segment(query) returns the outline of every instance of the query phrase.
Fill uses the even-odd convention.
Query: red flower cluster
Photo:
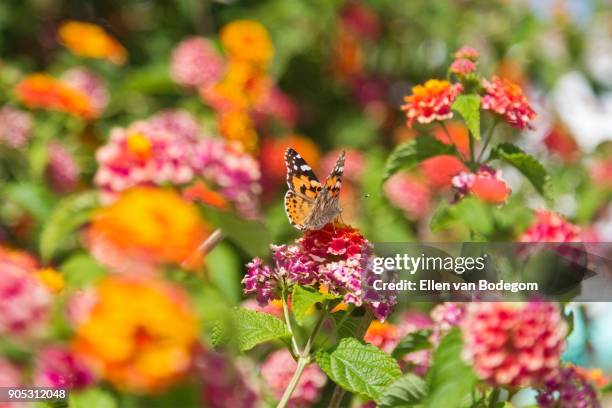
[[[512,303],[494,302],[478,302],[469,304],[466,309],[466,314],[461,324],[464,338],[464,358],[472,364],[478,376],[494,385],[516,387],[539,386],[556,375],[559,367],[559,361],[565,345],[565,336],[567,332],[567,325],[563,319],[557,304],[545,302]]]
[[[519,239],[520,242],[579,242],[581,238],[581,232],[579,227],[567,221],[560,215],[550,211],[544,210],[536,211],[536,220],[534,224],[527,229]]]
[[[491,81],[484,79],[483,84],[486,93],[482,98],[482,108],[486,110],[490,110],[502,116],[510,125],[519,129],[531,128],[530,121],[534,119],[536,115],[524,94],[522,88],[518,85],[511,82],[511,81],[494,76]]]

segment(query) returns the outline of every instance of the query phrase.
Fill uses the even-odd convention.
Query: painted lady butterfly
[[[301,230],[316,230],[321,228],[338,217],[342,211],[339,205],[339,195],[341,187],[341,178],[344,170],[345,152],[340,154],[332,171],[323,185],[318,180],[311,168],[301,156],[294,150],[290,148],[285,152],[285,161],[287,169],[287,183],[289,189],[285,195],[285,210],[291,224]]]

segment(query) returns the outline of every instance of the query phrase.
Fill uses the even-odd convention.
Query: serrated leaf
[[[408,373],[399,378],[389,386],[385,390],[383,394],[376,403],[379,408],[395,408],[415,406],[422,401],[426,394],[426,384],[424,380],[412,373]]]
[[[526,153],[518,147],[509,143],[502,143],[491,150],[489,160],[499,159],[514,167],[524,175],[541,195],[547,199],[550,199],[550,177],[546,170],[538,160],[532,156]]]
[[[232,213],[215,209],[211,207],[205,207],[204,212],[206,219],[221,229],[222,233],[251,256],[265,257],[269,251],[269,245],[272,241],[268,230],[263,223],[256,221],[243,219]]]
[[[471,133],[476,140],[480,140],[481,137],[480,132],[480,107],[481,99],[479,95],[473,94],[466,94],[464,95],[459,95],[456,99],[452,106],[452,109],[461,115]]]
[[[456,152],[454,146],[445,144],[441,142],[432,136],[427,135],[418,137],[414,140],[401,144],[396,147],[387,159],[383,172],[383,182],[387,180],[394,173],[401,169],[408,169],[414,167],[424,160],[436,156],[446,154],[452,154]]]
[[[471,368],[461,359],[461,352],[463,345],[460,331],[455,328],[448,333],[442,340],[439,346],[434,353],[432,365],[429,372],[427,380],[428,390],[428,396],[425,406],[427,408],[454,408],[458,407],[465,396],[472,390],[476,383],[477,379]]]
[[[397,362],[388,354],[370,344],[364,344],[354,338],[343,338],[337,346],[330,351],[321,351],[317,353],[316,360],[321,369],[337,384],[347,390],[373,400],[379,399],[388,386],[402,375]]]
[[[330,299],[334,299],[335,295],[321,293],[311,288],[305,288],[295,284],[294,286],[291,298],[291,305],[294,316],[298,324],[303,324],[304,319],[316,304]]]
[[[290,336],[290,334],[284,322],[270,314],[261,312],[254,311],[243,308],[236,308],[233,312],[233,316],[235,325],[236,333],[235,333],[239,349],[245,351],[250,349],[261,343]]]
[[[422,329],[409,333],[402,339],[400,341],[393,351],[392,354],[394,358],[399,359],[407,354],[426,349],[431,348],[431,343],[429,342],[429,338],[431,334],[431,330],[426,329]]]
[[[362,317],[355,316],[351,316],[344,318],[346,312],[342,313],[339,312],[332,314],[332,315],[336,329],[336,335],[338,341],[343,338],[355,336],[359,328],[362,323]],[[339,327],[339,323],[341,326]]]
[[[69,408],[116,408],[117,404],[112,395],[108,392],[96,388],[92,388],[82,391],[74,391],[70,392],[69,401]]]
[[[49,261],[65,241],[67,237],[71,234],[79,227],[89,221],[92,211],[98,204],[98,193],[95,191],[88,191],[83,193],[77,194],[66,198],[60,201],[54,208],[51,213],[46,219],[41,230],[39,246],[41,256],[44,261]]]

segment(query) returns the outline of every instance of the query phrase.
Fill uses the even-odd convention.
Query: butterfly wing
[[[314,203],[295,193],[294,191],[288,190],[285,195],[284,201],[285,205],[285,211],[291,225],[301,230],[306,229],[306,219],[311,214]]]
[[[294,150],[290,148],[285,152],[285,160],[287,171],[287,183],[289,190],[294,192],[298,195],[302,196],[307,199],[314,201],[323,187],[306,161]]]
[[[346,152],[342,151],[339,156],[334,167],[329,175],[325,181],[324,188],[332,198],[338,198],[342,184],[342,176],[344,171],[345,157],[345,153]]]
[[[285,211],[290,222],[294,226],[299,229],[305,229],[306,220],[312,213],[314,203],[323,187],[310,167],[302,157],[294,150],[290,148],[285,153],[285,160],[287,171],[287,180],[288,190],[285,196]]]

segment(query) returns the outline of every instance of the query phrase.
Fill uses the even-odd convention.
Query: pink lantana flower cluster
[[[481,165],[477,172],[473,173],[464,170],[452,178],[452,186],[455,192],[455,202],[467,195],[472,194],[485,202],[493,204],[503,204],[507,199],[511,192],[510,187],[502,177],[502,172],[486,165]]]
[[[38,269],[37,262],[27,254],[0,247],[0,300],[0,335],[17,338],[34,337],[43,329],[49,317],[52,298],[52,292],[35,276]]]
[[[54,346],[47,346],[38,353],[34,377],[34,384],[39,387],[81,389],[86,387],[94,382],[94,376],[86,364],[82,361],[80,357],[64,346],[52,345]]]
[[[577,242],[581,241],[581,231],[579,227],[569,222],[559,214],[546,210],[538,210],[536,213],[536,220],[522,235],[519,239],[520,242],[530,243],[547,242]]]
[[[560,358],[565,346],[565,338],[568,328],[561,315],[558,305],[554,303],[544,302],[507,303],[503,302],[480,302],[468,304],[461,325],[464,342],[463,356],[473,367],[478,376],[495,386],[522,387],[540,387],[558,374]]]
[[[29,113],[7,105],[0,108],[0,144],[5,144],[13,148],[19,148],[24,146],[29,140],[31,136],[33,125],[32,117]]]
[[[101,190],[102,202],[108,204],[115,200],[121,192],[136,186],[172,184],[178,186],[184,186],[196,180],[202,180],[215,186],[224,197],[235,205],[237,211],[243,216],[252,217],[257,214],[260,189],[260,170],[257,161],[248,155],[234,150],[224,140],[202,136],[197,121],[188,113],[181,111],[167,111],[158,114],[145,121],[138,121],[126,128],[116,128],[111,131],[111,137],[108,143],[97,151],[96,157],[100,165],[93,181]]]
[[[202,88],[207,88],[219,81],[223,74],[225,69],[225,63],[222,57],[216,50],[214,46],[208,39],[201,37],[188,37],[182,41],[174,50],[171,58],[170,73],[173,80],[177,83],[185,87]]]
[[[568,366],[562,368],[556,377],[547,381],[543,389],[538,392],[537,402],[541,408],[600,408],[601,406],[596,389],[587,379],[582,376],[575,366]]]
[[[482,83],[486,93],[482,98],[482,108],[496,113],[502,116],[508,124],[519,129],[531,128],[530,122],[534,119],[536,115],[520,86],[511,82],[511,81],[494,76],[491,81],[484,79]]]
[[[349,226],[327,224],[322,230],[308,231],[291,246],[273,246],[274,266],[263,265],[260,259],[256,258],[247,265],[248,269],[243,281],[245,293],[255,293],[260,304],[264,305],[278,296],[279,281],[283,279],[290,284],[308,285],[341,297],[343,302],[357,306],[367,305],[378,319],[383,320],[390,314],[396,302],[395,295],[376,291],[371,286],[376,277],[371,271],[371,261],[373,257],[372,245],[355,229]]]

